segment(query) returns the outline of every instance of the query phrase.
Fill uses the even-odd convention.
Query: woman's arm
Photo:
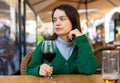
[[[78,48],[78,56],[76,60],[77,68],[78,68],[78,72],[82,74],[91,74],[95,73],[97,69],[98,63],[94,55],[91,47],[86,36],[84,35],[83,35],[76,37],[74,40],[74,41]]]
[[[36,48],[32,57],[31,60],[27,66],[27,71],[25,72],[29,75],[41,76],[39,74],[39,70],[40,66],[43,62],[41,50],[41,47],[42,43],[40,43]]]
[[[37,48],[35,50],[31,60],[27,67],[27,74],[29,75],[42,76],[47,76],[48,73],[52,73],[53,70],[52,67],[51,67],[47,64],[43,63],[45,62],[45,59],[43,59],[41,50],[42,42],[37,46]]]

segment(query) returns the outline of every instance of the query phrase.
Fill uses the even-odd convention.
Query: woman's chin
[[[64,34],[60,32],[56,32],[57,35],[62,35]]]

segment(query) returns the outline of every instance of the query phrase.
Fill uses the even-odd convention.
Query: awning
[[[73,6],[77,9],[78,9],[78,10],[80,14],[80,18],[81,20],[85,19],[92,20],[90,19],[94,20],[98,18],[100,18],[104,16],[105,14],[106,13],[110,11],[112,9],[116,7],[120,6],[120,0],[27,0],[27,1],[30,6],[34,11],[36,14],[40,15],[41,20],[44,22],[52,21],[51,20],[51,15],[50,13],[52,9],[56,6],[60,5],[61,4],[69,4]],[[87,3],[87,14],[86,12],[86,8],[85,4]]]

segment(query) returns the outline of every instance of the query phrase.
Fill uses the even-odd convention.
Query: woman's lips
[[[58,31],[62,30],[62,28],[56,28],[57,32]]]

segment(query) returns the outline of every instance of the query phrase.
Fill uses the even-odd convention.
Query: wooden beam
[[[34,6],[33,5],[33,10],[34,8],[37,13],[38,13],[43,9],[48,6],[57,1],[58,0],[54,0],[48,1],[50,0],[45,0],[45,1],[41,3]]]

